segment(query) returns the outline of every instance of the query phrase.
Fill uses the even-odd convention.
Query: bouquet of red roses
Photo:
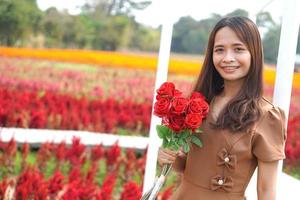
[[[195,143],[198,147],[202,147],[202,143],[197,134],[201,133],[200,127],[209,110],[209,106],[202,94],[198,92],[193,92],[190,98],[183,97],[181,92],[175,88],[175,85],[171,82],[164,82],[157,91],[156,100],[154,107],[154,114],[162,119],[162,125],[157,125],[156,129],[159,137],[163,140],[163,148],[168,148],[177,151],[181,148],[187,153],[190,149],[190,143]],[[170,164],[165,164],[162,169],[161,175],[157,180],[151,190],[142,197],[142,200],[155,199],[160,189],[164,182],[165,178],[173,166]]]

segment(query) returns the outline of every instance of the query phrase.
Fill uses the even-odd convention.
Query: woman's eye
[[[243,48],[236,48],[235,50],[236,52],[240,52],[246,50]]]
[[[217,49],[215,49],[215,52],[222,52],[224,50],[220,48]]]

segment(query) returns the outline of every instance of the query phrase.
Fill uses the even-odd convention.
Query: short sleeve
[[[266,112],[260,121],[259,121],[254,133],[254,136],[252,152],[256,157],[259,160],[267,162],[272,161],[280,160],[285,158],[285,153],[284,151],[287,134],[286,131],[286,120],[285,115],[283,110],[277,107],[273,106],[273,107],[266,111]]]

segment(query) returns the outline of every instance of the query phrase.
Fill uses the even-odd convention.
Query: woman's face
[[[250,68],[251,62],[251,55],[245,44],[240,40],[236,34],[231,28],[227,27],[222,27],[216,34],[214,43],[213,56],[213,62],[216,69],[224,80],[225,81],[234,81],[243,80],[247,75]]]

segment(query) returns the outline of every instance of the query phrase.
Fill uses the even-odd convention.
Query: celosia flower
[[[111,167],[116,164],[117,164],[119,156],[120,156],[121,152],[121,150],[119,146],[118,147],[118,143],[115,143],[114,145],[109,148],[106,152],[106,158],[107,164],[110,168]]]
[[[27,168],[18,178],[16,183],[15,196],[16,199],[28,199],[32,198],[37,199],[46,199],[48,194],[48,187],[47,183],[43,178],[42,174],[35,168]]]
[[[175,187],[171,186],[169,187],[165,190],[162,192],[161,200],[168,200],[171,196],[173,193],[173,188]]]
[[[115,174],[108,174],[103,182],[101,189],[102,189],[102,196],[103,200],[111,200],[112,198],[112,193],[116,183],[116,178]]]
[[[80,138],[78,138],[74,137],[72,141],[72,145],[71,146],[66,153],[66,159],[70,161],[72,167],[75,167],[80,166],[84,163],[86,158],[85,155],[85,146],[80,142]]]
[[[104,153],[104,150],[101,144],[97,145],[96,145],[92,148],[91,153],[91,158],[93,162],[95,162],[99,160],[103,157]]]
[[[53,175],[53,176],[49,178],[48,183],[49,194],[55,196],[58,192],[62,190],[64,186],[64,177],[60,171],[56,171]]]
[[[141,196],[142,196],[142,192],[141,189],[135,182],[131,181],[129,182],[125,184],[124,184],[123,188],[123,192],[121,194],[121,200],[140,200]]]
[[[37,161],[40,169],[43,170],[45,169],[47,162],[51,157],[52,155],[53,144],[48,142],[45,142],[44,144],[43,142],[39,149],[37,155]]]

